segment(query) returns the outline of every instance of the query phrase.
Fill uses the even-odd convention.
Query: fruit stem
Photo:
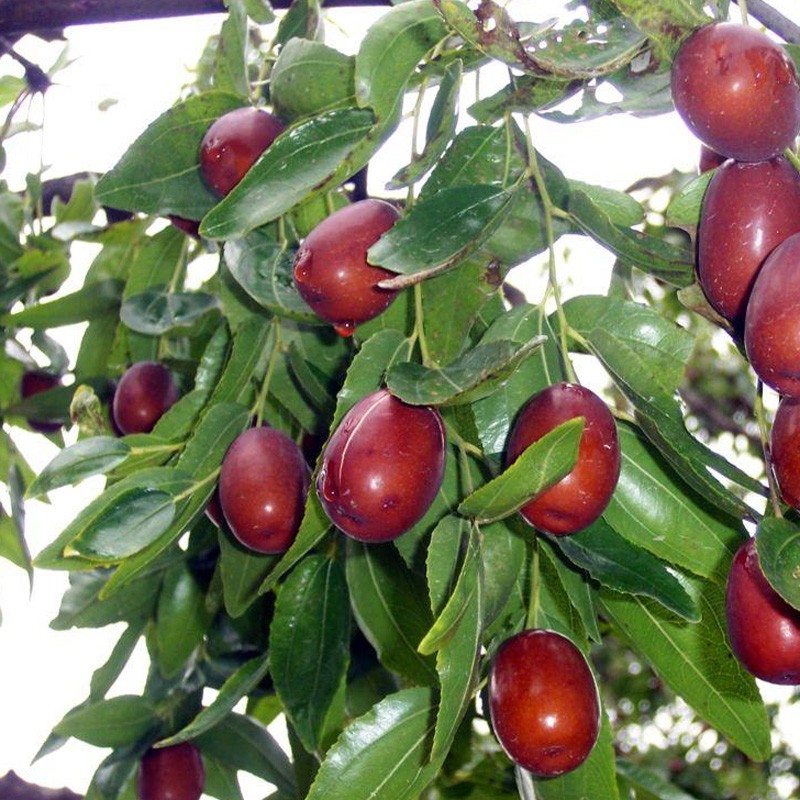
[[[553,297],[559,322],[559,342],[564,369],[567,379],[572,382],[577,381],[573,366],[570,360],[567,335],[568,324],[564,313],[556,267],[555,239],[553,227],[553,219],[554,205],[550,196],[541,170],[533,143],[532,134],[529,117],[523,116],[528,164],[526,172],[534,181],[542,202],[544,214],[545,231],[548,251],[548,285]]]
[[[785,148],[785,154],[787,158],[794,166],[800,172],[800,157],[790,148]]]
[[[531,586],[531,592],[527,616],[525,625],[526,629],[537,628],[540,606],[540,590],[541,586],[540,563],[540,546],[538,534],[534,534],[533,541],[533,556]]]
[[[782,518],[783,514],[780,505],[780,498],[772,468],[772,464],[767,423],[763,400],[763,383],[759,380],[757,384],[756,399],[754,405],[754,411],[758,427],[765,464],[765,469],[769,490],[769,495],[774,514],[778,518]]]
[[[422,292],[422,284],[417,282],[414,286],[415,320],[415,325],[414,334],[419,344],[421,358],[424,366],[436,366],[432,363],[424,331],[424,314]]]
[[[740,9],[741,19],[743,25],[748,25],[748,17],[747,0],[737,0]]]

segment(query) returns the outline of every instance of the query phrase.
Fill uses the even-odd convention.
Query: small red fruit
[[[701,174],[716,168],[722,165],[727,160],[726,157],[718,153],[705,145],[701,145],[698,166],[698,170]]]
[[[681,46],[673,62],[671,78],[672,95],[676,110],[692,132],[700,141],[724,156],[743,161],[760,161],[774,157],[792,144],[800,129],[800,85],[794,64],[781,47],[762,31],[733,22],[707,24],[693,32]]]
[[[770,451],[773,469],[783,501],[796,508],[800,508],[800,400],[784,397],[778,404],[771,432]]]
[[[557,777],[575,769],[588,757],[599,735],[600,723],[600,700],[595,678],[584,656],[568,638],[552,630],[530,629],[506,639],[498,650],[491,668],[488,693],[492,725],[498,740],[507,754],[513,761],[539,778]]]
[[[336,211],[321,222],[309,233],[296,253],[293,272],[295,285],[302,298],[320,318],[332,323],[340,334],[349,336],[357,325],[375,317],[387,308],[396,297],[397,291],[380,289],[377,285],[380,281],[396,276],[393,272],[368,264],[367,251],[399,219],[399,213],[393,205],[381,200],[371,198],[357,202]]]
[[[800,174],[786,158],[782,157],[755,163],[728,161],[717,169],[705,193],[698,232],[697,269],[699,282],[710,304],[740,332],[744,323],[746,305],[758,271],[771,251],[791,235],[800,231]]]
[[[300,449],[290,437],[275,428],[264,426],[249,429],[237,437],[224,457],[219,478],[219,503],[232,534],[246,547],[259,553],[276,554],[286,551],[294,540],[301,524],[310,477],[310,471]]]
[[[584,529],[594,522],[603,512],[610,501],[620,475],[621,459],[617,428],[612,414],[604,402],[592,391],[580,385],[569,383],[560,383],[548,387],[530,399],[520,413],[511,431],[507,451],[507,464],[513,463],[526,448],[566,421],[580,417],[586,420],[574,469],[562,479],[542,492],[519,510],[524,519],[538,530],[555,535],[568,535]]]
[[[800,685],[800,612],[788,604],[769,584],[760,567],[753,537],[740,547],[733,560],[727,581],[726,608],[728,632],[732,649],[737,658],[750,673],[764,681],[785,685]]]
[[[112,411],[115,425],[123,434],[144,433],[150,432],[161,417],[179,398],[179,391],[169,370],[160,362],[144,361],[132,365],[121,377],[114,393]]]
[[[188,741],[178,744],[161,748],[152,748],[147,751],[140,761],[136,784],[138,800],[198,800],[203,793],[205,782],[205,773],[201,754],[197,747]]]
[[[435,407],[407,405],[384,389],[365,396],[349,410],[329,440],[324,452],[316,486],[324,510],[333,523],[349,536],[362,542],[384,542],[397,538],[420,520],[433,502],[443,481],[446,439],[443,421]]]
[[[217,119],[207,130],[200,145],[200,166],[203,177],[210,188],[220,196],[225,196],[237,185],[263,152],[267,149],[284,129],[284,124],[278,117],[262,109],[243,107],[226,113]]]
[[[27,370],[22,377],[20,387],[20,394],[23,399],[55,388],[61,385],[61,377],[43,370]],[[46,434],[58,431],[62,426],[62,421],[57,419],[27,418],[28,425],[35,431]]]

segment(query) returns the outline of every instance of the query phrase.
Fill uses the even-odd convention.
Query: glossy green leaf
[[[526,448],[514,462],[506,467],[503,472],[477,489],[461,502],[458,509],[462,515],[473,518],[480,523],[496,521],[512,514],[545,489],[562,479],[574,468],[585,423],[584,418],[577,418],[563,423]]]
[[[267,350],[271,348],[270,340],[273,336],[272,326],[268,320],[253,316],[236,331],[229,359],[212,393],[211,402],[236,401],[247,391],[256,366]]]
[[[373,114],[367,109],[343,109],[327,112],[300,122],[282,133],[259,159],[232,191],[203,218],[200,231],[203,236],[222,239],[240,236],[277,218],[314,192],[319,192],[339,166],[372,129],[374,122]]]
[[[133,295],[124,301],[120,310],[120,318],[132,331],[149,336],[159,336],[178,328],[190,326],[206,313],[219,308],[219,299],[214,295],[197,292],[176,292],[154,289]]]
[[[246,97],[248,96],[250,87],[248,77],[247,52],[249,46],[248,35],[248,24],[245,6],[242,0],[231,0],[227,3],[228,15],[222,24],[216,46],[213,73],[213,85],[218,90]]]
[[[348,590],[343,570],[337,562],[323,556],[309,556],[294,569],[283,584],[276,603],[274,617],[270,627],[270,672],[277,694],[301,741],[309,752],[321,752],[323,748],[326,717],[345,678],[349,660],[350,618]]]
[[[724,590],[713,583],[705,582],[698,593],[702,618],[700,622],[692,624],[671,615],[653,601],[632,595],[620,595],[603,589],[600,598],[604,612],[616,629],[635,645],[636,650],[650,662],[662,680],[691,706],[698,714],[751,758],[758,761],[768,758],[771,752],[770,730],[764,705],[754,679],[739,663],[730,650],[727,639],[724,605]]]
[[[514,528],[505,521],[481,526],[481,550],[483,565],[483,603],[484,627],[488,628],[498,620],[516,588],[527,558],[527,544],[525,538]]]
[[[405,362],[393,366],[387,374],[386,383],[390,391],[405,402],[415,405],[455,405],[472,402],[491,393],[500,383],[508,378],[522,361],[538,349],[543,342],[543,338],[536,338],[521,345],[507,340],[497,340],[478,345],[445,367],[433,368],[412,362]]]
[[[709,170],[691,180],[676,193],[668,205],[666,212],[666,220],[668,224],[690,228],[699,224],[703,198],[710,182],[714,174],[714,170]]]
[[[293,38],[304,38],[314,40],[320,39],[323,34],[323,25],[320,4],[319,0],[293,0],[285,14],[281,18],[275,38],[275,44],[286,45]]]
[[[156,727],[159,721],[154,709],[145,698],[132,695],[122,695],[117,697],[79,707],[70,712],[55,725],[54,732],[61,735],[72,737],[99,747],[119,747],[135,741]]]
[[[125,786],[130,784],[136,773],[140,760],[146,749],[146,744],[141,741],[132,745],[124,746],[113,751],[101,761],[93,776],[86,793],[86,800],[118,800]]]
[[[260,595],[260,587],[271,572],[278,560],[277,556],[257,553],[243,546],[230,534],[225,531],[220,531],[219,536],[220,553],[219,564],[222,580],[224,606],[228,614],[234,619],[240,617]]]
[[[434,729],[436,709],[430,689],[418,687],[403,690],[387,697],[376,705],[366,714],[351,723],[330,750],[322,764],[307,796],[307,800],[366,800],[383,797],[399,800],[414,800],[433,777],[435,770],[428,765],[428,754]]]
[[[690,622],[698,622],[699,612],[694,601],[676,574],[670,571],[663,562],[652,556],[648,551],[634,545],[618,534],[601,519],[586,529],[574,535],[555,539],[555,544],[574,564],[583,569],[600,584],[616,591],[642,595],[655,599],[671,611]]]
[[[279,245],[271,236],[260,231],[253,231],[247,237],[228,241],[224,246],[224,260],[226,266],[237,283],[260,305],[276,315],[305,322],[319,323],[319,319],[302,299],[294,285],[292,273],[294,253]]]
[[[346,573],[353,611],[359,626],[378,653],[382,664],[418,684],[436,684],[436,674],[432,659],[419,653],[417,647],[434,622],[426,600],[424,587],[416,575],[409,570],[392,545],[367,545],[348,539]]]
[[[800,529],[786,519],[764,518],[759,525],[755,540],[759,564],[767,579],[772,586],[785,601],[794,607],[800,609]]]
[[[163,215],[172,214],[195,220],[200,219],[219,200],[201,179],[198,154],[201,141],[210,124],[224,114],[243,105],[242,96],[221,92],[209,92],[190,97],[175,105],[159,117],[136,139],[113,169],[104,175],[96,186],[96,197],[100,203],[115,208]]]

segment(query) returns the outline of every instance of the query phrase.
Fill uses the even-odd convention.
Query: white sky
[[[71,57],[76,60],[47,94],[45,137],[25,136],[8,146],[8,165],[4,177],[17,188],[28,170],[36,171],[40,163],[51,166],[45,176],[59,176],[82,170],[104,171],[112,166],[139,132],[176,99],[208,36],[218,30],[220,16],[73,28],[68,31]],[[12,769],[28,780],[55,787],[65,785],[81,793],[105,752],[74,741],[31,767],[30,760],[55,723],[69,708],[86,698],[91,671],[105,661],[111,645],[108,630],[54,633],[47,626],[56,613],[67,578],[59,573],[37,573],[33,595],[29,596],[26,575],[0,558],[0,605],[4,618],[0,633],[0,719],[4,728],[0,748],[0,776]],[[699,147],[674,114],[646,120],[616,118],[568,127],[534,121],[534,136],[537,147],[572,178],[622,189],[641,176],[665,174],[673,169],[693,170]],[[29,505],[28,536],[32,551],[38,552],[97,489],[99,482],[90,481],[78,488],[53,492],[51,510],[35,502]],[[572,263],[580,263],[581,292],[602,291],[606,288],[611,258],[591,246],[573,243]],[[19,51],[45,68],[55,59],[58,49],[29,39],[20,42]],[[42,467],[56,452],[38,438],[19,437],[35,467]],[[402,155],[371,172],[372,188],[376,193],[401,162]],[[371,15],[361,9],[348,17],[355,31],[364,31]],[[354,43],[344,44],[335,25],[330,25],[330,44],[352,52]],[[140,673],[134,670],[126,685],[118,686],[116,692],[139,691]],[[537,12],[546,18],[548,6],[560,7],[560,3],[537,3]],[[262,784],[252,789],[254,798],[266,793]],[[108,98],[118,101],[101,112],[100,107]],[[35,119],[41,114],[40,102],[31,111]],[[514,279],[525,285],[523,276]]]

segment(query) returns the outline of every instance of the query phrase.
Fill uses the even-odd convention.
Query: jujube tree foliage
[[[158,781],[177,782],[174,797],[239,799],[237,772],[246,771],[275,784],[274,800],[336,798],[681,798],[666,769],[650,770],[615,749],[617,714],[609,716],[606,653],[628,649],[746,760],[764,763],[772,754],[770,720],[754,677],[794,685],[800,674],[800,612],[796,384],[800,369],[796,136],[800,128],[800,89],[792,49],[743,21],[728,22],[728,2],[580,2],[559,23],[533,18],[535,3],[507,10],[491,1],[411,0],[385,8],[348,56],[325,43],[324,16],[315,0],[296,0],[278,20],[261,0],[232,0],[219,34],[206,47],[194,86],[135,137],[116,167],[41,213],[41,183],[0,195],[2,461],[10,502],[0,516],[2,553],[27,570],[67,570],[71,581],[53,625],[60,629],[125,623],[120,639],[92,677],[86,702],[68,710],[41,747],[44,756],[72,737],[112,750],[91,781],[89,798],[160,797]],[[717,166],[696,175],[648,179],[672,197],[665,214],[656,215],[642,186],[626,192],[589,184],[537,151],[537,124],[542,116],[566,125],[612,113],[646,116],[671,111],[674,105]],[[699,367],[712,336],[724,337],[744,383],[743,401],[763,472],[755,477],[705,442],[703,404],[688,410],[680,392],[713,381],[715,365]],[[24,542],[23,501],[104,474],[106,487],[32,559]],[[617,257],[606,294],[563,296],[558,239],[568,234],[588,236]],[[36,476],[15,448],[8,426],[26,426],[62,445],[71,442]],[[113,695],[112,686],[143,637],[152,663],[141,695]],[[77,292],[60,292],[76,240],[101,246]],[[543,263],[547,279],[543,296],[525,299],[506,282],[511,269]],[[49,331],[74,322],[88,323],[72,360]],[[387,187],[365,179],[375,158],[395,166]],[[284,714],[291,753],[279,748],[267,725]],[[583,386],[577,358],[601,367],[605,379]],[[486,94],[471,92],[485,70],[506,76]],[[770,401],[784,394],[774,430]]]

